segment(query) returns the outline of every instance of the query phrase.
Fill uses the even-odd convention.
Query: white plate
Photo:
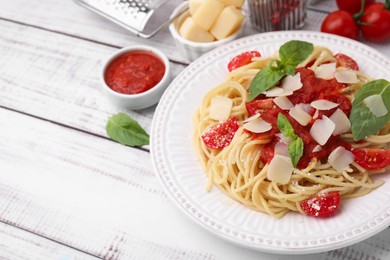
[[[236,55],[244,51],[259,50],[264,57],[271,55],[285,42],[294,39],[307,41],[330,48],[334,53],[341,52],[354,58],[358,63],[361,70],[374,78],[390,79],[390,61],[375,50],[360,43],[341,37],[320,33],[300,31],[289,31],[259,34],[232,42],[208,53],[191,64],[172,82],[159,103],[153,121],[151,139],[151,152],[155,170],[167,192],[176,204],[193,220],[212,233],[237,244],[261,251],[283,254],[297,254],[321,252],[347,246],[372,236],[390,225],[390,174],[376,176],[387,181],[383,186],[363,197],[342,202],[337,215],[324,219],[309,217],[294,213],[290,213],[278,220],[264,214],[256,212],[230,199],[215,187],[209,192],[205,192],[206,176],[196,158],[191,138],[193,133],[192,118],[206,92],[222,82],[227,73],[227,63]]]

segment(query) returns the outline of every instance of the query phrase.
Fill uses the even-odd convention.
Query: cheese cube
[[[210,42],[214,41],[214,37],[208,32],[203,29],[196,24],[195,23],[192,17],[188,17],[183,23],[180,27],[179,31],[180,35],[188,40],[196,42]]]
[[[208,32],[224,8],[224,4],[223,4],[218,0],[205,0],[203,4],[201,5],[193,16],[194,22],[202,28]]]
[[[199,8],[204,2],[206,0],[190,0],[189,3],[189,10],[191,15],[194,16],[194,15]]]
[[[241,25],[244,19],[244,14],[238,9],[233,6],[229,6],[225,8],[224,8],[220,15],[212,27],[210,31],[216,39],[220,40],[225,38],[229,36],[235,32]]]
[[[232,5],[239,8],[242,7],[242,6],[244,2],[244,0],[220,0],[221,2],[227,6]]]

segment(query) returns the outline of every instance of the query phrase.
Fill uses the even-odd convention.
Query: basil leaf
[[[250,85],[248,99],[248,101],[251,101],[259,95],[265,91],[277,85],[281,78],[282,78],[286,75],[285,72],[281,71],[277,69],[274,69],[274,67],[269,66],[264,68],[258,72],[253,80]]]
[[[119,113],[112,116],[108,119],[106,126],[106,131],[109,136],[112,140],[116,141],[124,145],[133,146],[140,146],[149,144],[149,136],[143,128],[133,119],[127,115],[123,113]]]
[[[376,132],[382,128],[390,119],[390,82],[383,79],[367,82],[356,94],[352,106],[350,117],[351,126],[353,138],[356,142]],[[364,103],[364,99],[375,94],[380,95],[386,107],[389,112],[385,115],[381,117],[376,117],[367,107]]]
[[[303,154],[304,146],[303,142],[301,138],[295,134],[294,130],[291,124],[288,120],[286,116],[285,116],[281,113],[278,114],[277,124],[279,129],[284,136],[294,139],[290,143],[288,147],[288,151],[291,158],[292,163],[295,168]]]
[[[302,140],[300,137],[296,137],[298,138],[296,139],[291,142],[290,143],[288,147],[288,151],[291,158],[292,163],[295,168],[303,154],[304,145]]]
[[[294,130],[292,126],[288,120],[286,116],[279,112],[277,120],[277,125],[282,134],[287,137],[294,139],[298,138],[298,137],[294,132]]]
[[[313,52],[314,48],[313,44],[308,42],[300,41],[296,40],[292,40],[282,45],[279,51],[279,55],[283,64],[285,65],[289,65],[295,67],[300,63],[303,61]]]
[[[295,76],[295,68],[294,66],[286,65],[284,68],[284,70],[286,74],[291,76]]]

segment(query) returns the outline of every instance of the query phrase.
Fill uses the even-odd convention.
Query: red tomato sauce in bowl
[[[142,93],[154,87],[161,81],[164,76],[166,68],[162,60],[151,52],[141,51],[130,51],[117,57],[108,65],[104,75],[104,80],[109,87],[116,92],[124,94],[137,94]]]

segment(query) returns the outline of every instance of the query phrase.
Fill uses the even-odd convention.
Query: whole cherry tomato
[[[372,149],[356,149],[352,150],[353,155],[354,153],[355,158],[355,162],[364,168],[370,170],[382,169],[390,165],[390,150],[378,149],[370,148]]]
[[[375,3],[365,8],[363,15],[361,17],[360,21],[362,24],[361,28],[363,36],[368,40],[375,42],[382,42],[390,39],[390,1],[387,1],[386,4],[380,3]]]
[[[336,0],[337,5],[340,10],[342,10],[346,11],[352,15],[359,12],[361,8],[361,5],[362,1],[360,0]],[[375,2],[375,0],[365,0],[365,2],[364,6],[366,7],[371,4]]]
[[[359,33],[359,29],[354,20],[351,14],[347,12],[342,10],[338,10],[338,11],[333,12],[328,15],[323,22],[321,27],[321,31],[324,32],[338,35],[353,39],[357,38]]]

